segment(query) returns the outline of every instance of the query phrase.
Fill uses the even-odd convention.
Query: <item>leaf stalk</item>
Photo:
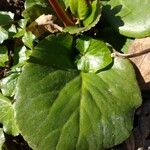
[[[71,19],[70,17],[69,19],[69,17],[65,11],[62,7],[57,0],[48,0],[53,9],[57,15],[60,20],[62,21],[65,26],[73,26],[74,24],[74,23]]]
[[[112,57],[116,57],[129,58],[138,57],[142,55],[146,54],[150,52],[150,48],[146,49],[142,51],[135,53],[130,53],[132,54],[128,53],[130,54],[124,54],[119,52],[115,50],[112,50],[115,52],[112,53]]]

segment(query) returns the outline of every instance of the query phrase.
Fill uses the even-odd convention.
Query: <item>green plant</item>
[[[129,136],[133,127],[133,118],[135,109],[141,105],[141,97],[134,70],[128,59],[120,57],[113,57],[113,48],[123,53],[127,52],[128,46],[134,38],[144,37],[150,35],[150,27],[149,23],[150,5],[147,0],[135,0],[134,2],[129,0],[112,0],[108,1],[90,0],[54,0],[25,0],[25,9],[22,14],[23,18],[14,22],[14,14],[7,12],[0,12],[0,29],[1,33],[0,38],[0,68],[7,68],[0,82],[1,93],[0,94],[0,122],[2,125],[0,129],[0,147],[5,150],[4,138],[4,134],[10,134],[14,136],[21,134],[32,149],[36,150],[70,150],[74,149],[79,150],[99,150],[109,148],[122,142]],[[10,51],[6,42],[10,40],[14,42],[13,55],[12,57],[13,61],[10,66]],[[47,14],[51,14],[48,21],[44,18]],[[41,16],[44,23],[39,22],[37,18]],[[54,20],[53,16],[58,16],[59,20]],[[138,8],[140,4],[141,9]],[[57,31],[59,33],[52,33]]]

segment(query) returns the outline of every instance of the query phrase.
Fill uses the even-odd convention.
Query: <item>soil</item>
[[[15,19],[19,19],[21,16],[21,14],[24,8],[24,0],[0,0],[0,11],[10,11],[14,13],[15,13]]]
[[[134,123],[134,127],[133,131],[128,139],[121,144],[110,149],[108,150],[150,150],[150,89],[142,90],[141,88],[141,91],[143,99],[143,103],[141,107],[135,112]],[[14,13],[15,13],[15,18],[16,20],[21,18],[21,14],[24,8],[24,0],[0,0],[0,11],[10,11]],[[7,149],[12,150],[30,150],[29,146],[27,144],[24,140],[20,135],[17,137],[11,137],[13,136],[6,135],[7,142],[6,140]],[[4,73],[6,68],[0,68],[0,77],[2,77]],[[7,41],[10,42],[12,41]]]

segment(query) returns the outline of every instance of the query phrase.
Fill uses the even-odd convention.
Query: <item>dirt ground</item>
[[[149,88],[145,89],[142,89],[141,87],[141,91],[143,99],[143,103],[141,107],[136,111],[134,119],[134,127],[133,131],[128,139],[121,144],[109,150],[150,150],[150,90]],[[0,0],[0,10],[6,11],[10,11],[14,13],[15,13],[15,19],[19,19],[22,11],[24,8],[24,0]],[[13,136],[6,135],[7,141],[6,141],[9,150],[28,150],[30,149],[27,144],[23,139],[21,136],[15,137],[11,137]],[[0,75],[3,74],[4,69],[1,69],[0,71]]]

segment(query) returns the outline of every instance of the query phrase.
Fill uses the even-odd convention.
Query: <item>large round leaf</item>
[[[58,36],[50,36],[41,42],[35,49],[30,60],[23,70],[18,82],[16,98],[17,100],[15,109],[17,122],[22,135],[29,144],[34,150],[74,150],[72,149],[81,150],[99,150],[110,147],[119,143],[126,139],[129,135],[132,129],[133,117],[134,112],[141,102],[141,96],[135,78],[134,72],[132,67],[128,60],[119,58],[115,58],[113,66],[108,70],[97,73],[84,73],[77,70],[73,63],[71,50],[72,40],[70,36],[60,35]]]
[[[133,37],[142,37],[149,36],[150,34],[150,1],[146,0],[110,0],[104,8],[104,13],[107,19],[115,29],[119,30],[120,33],[126,36]]]

